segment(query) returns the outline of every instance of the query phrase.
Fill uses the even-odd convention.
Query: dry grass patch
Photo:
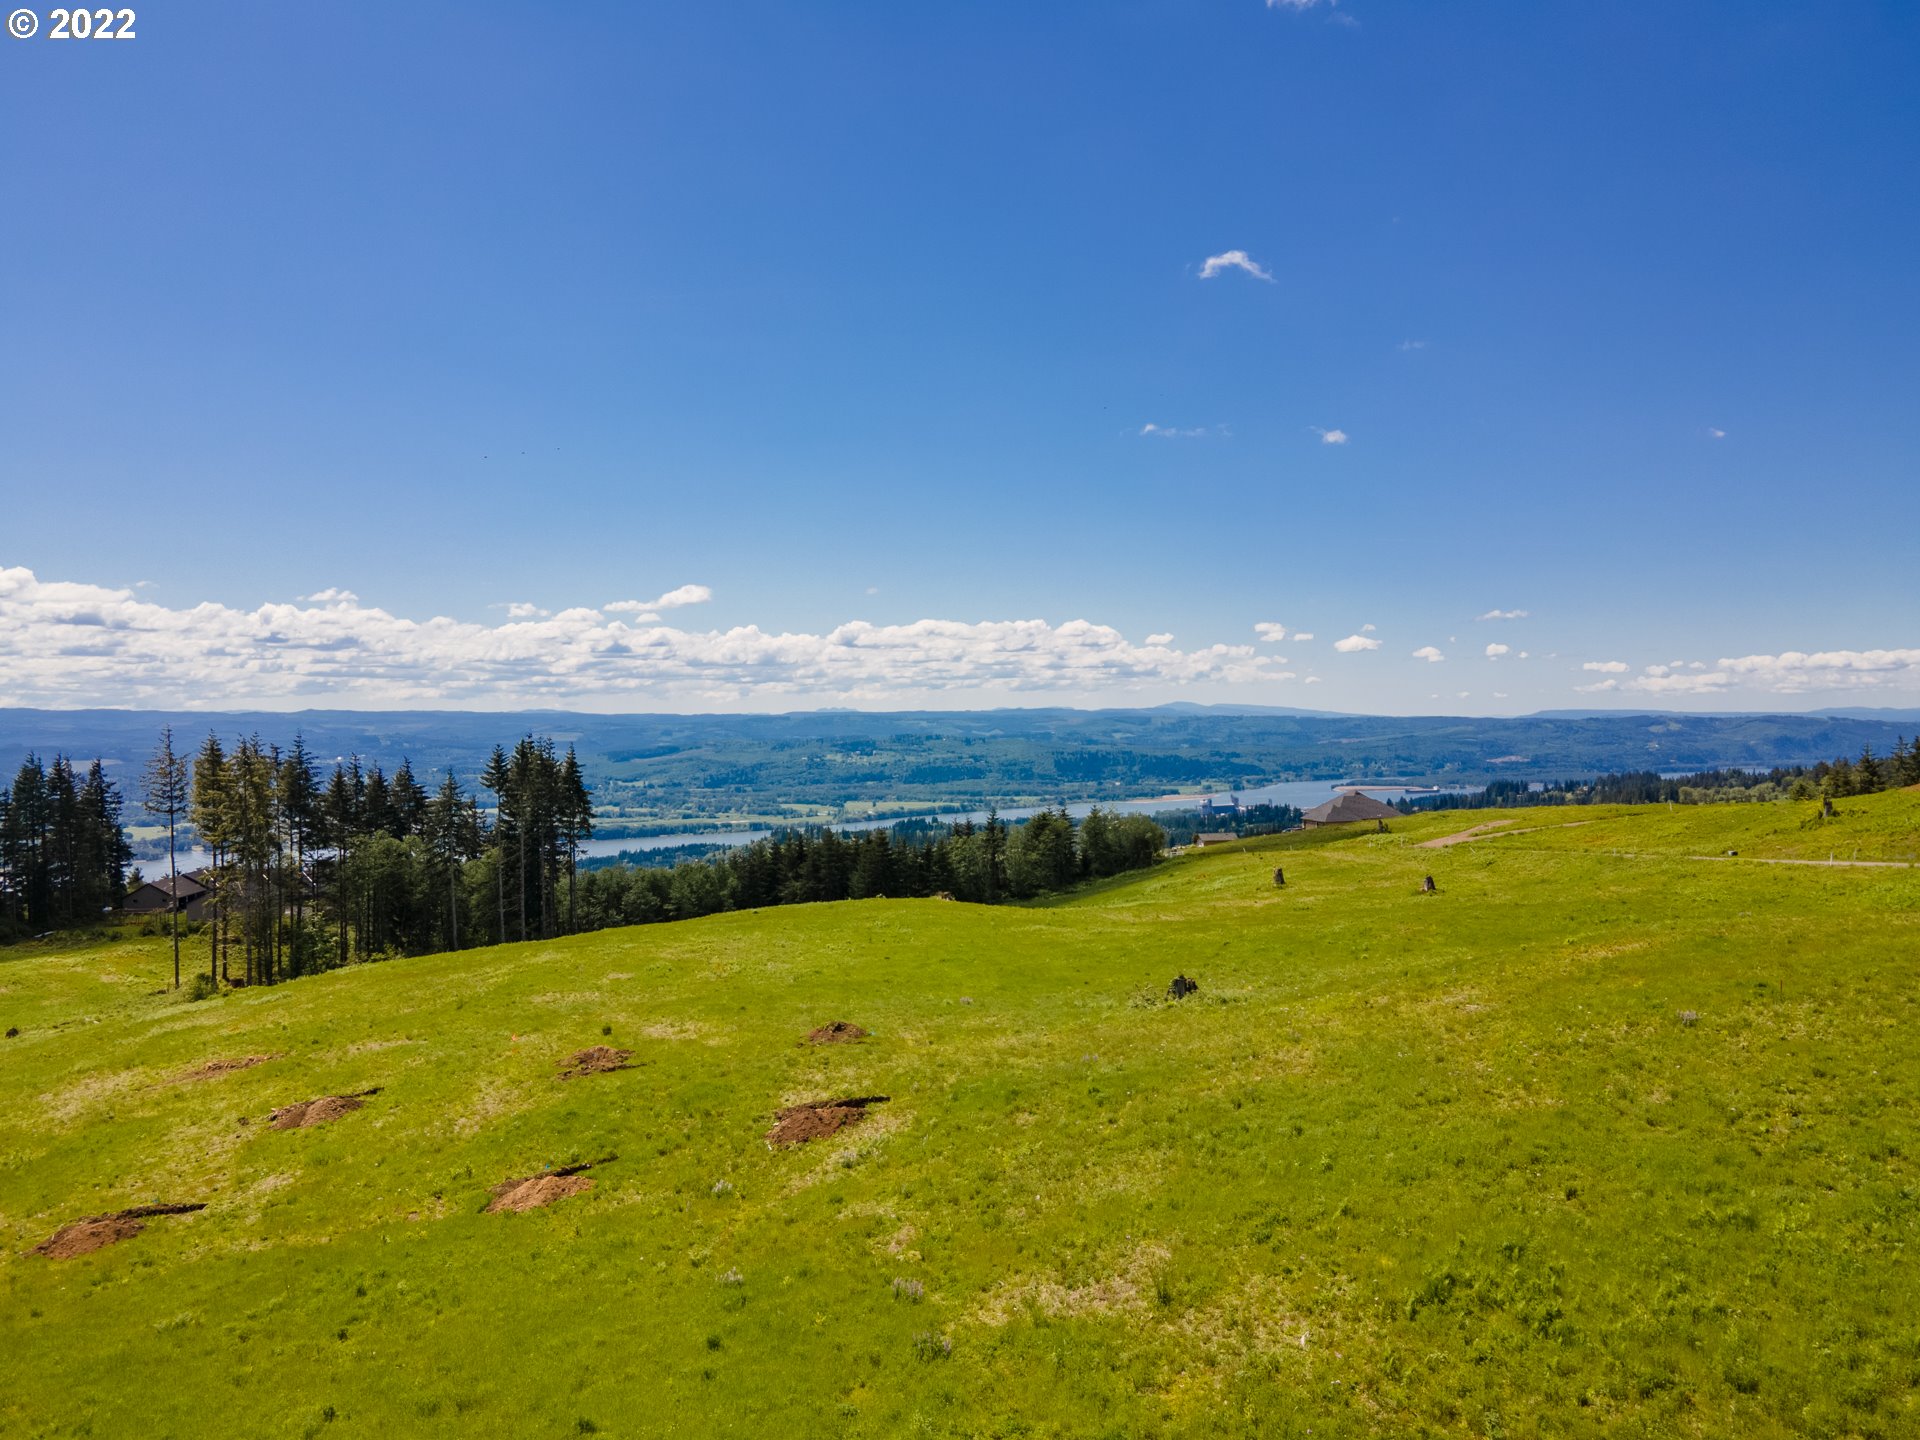
[[[1068,1286],[1056,1279],[1031,1278],[997,1288],[982,1299],[972,1318],[987,1326],[1002,1327],[1033,1309],[1053,1318],[1107,1315],[1145,1310],[1155,1274],[1171,1257],[1168,1248],[1156,1242],[1142,1242],[1135,1246],[1115,1273],[1081,1286]]]

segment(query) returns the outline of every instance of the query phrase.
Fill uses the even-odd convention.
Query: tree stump
[[[1283,869],[1280,867],[1276,867],[1273,873],[1273,882],[1276,887],[1284,887],[1285,883]]]
[[[1424,879],[1422,887],[1422,893],[1437,893],[1437,887],[1433,877],[1429,874]]]
[[[1173,981],[1170,985],[1168,991],[1169,998],[1177,1001],[1197,992],[1199,988],[1197,983],[1181,973]]]

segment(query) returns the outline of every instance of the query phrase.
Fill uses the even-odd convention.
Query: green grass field
[[[1,950],[0,1130],[0,1434],[26,1436],[672,1435],[1323,1436],[1911,1435],[1919,1433],[1920,869],[1770,864],[1767,859],[1909,859],[1920,853],[1920,793],[1846,801],[1831,822],[1807,805],[1456,813],[1399,822],[1390,835],[1314,833],[1211,850],[1046,907],[988,909],[925,900],[797,907],[370,966],[195,1004],[161,993],[164,941],[132,938]],[[205,1201],[96,1254],[56,1261],[30,1252],[64,1222],[147,1202]],[[763,1139],[782,1104],[867,1093],[892,1097],[839,1136],[776,1152]],[[482,1214],[495,1182],[610,1154],[589,1192],[525,1214]],[[381,1086],[363,1109],[311,1130],[269,1129],[274,1106]],[[566,1056],[602,1042],[634,1050],[632,1070],[561,1081]],[[805,1046],[805,1031],[840,1018],[874,1031],[856,1045]],[[1416,843],[1493,820],[1511,832],[1444,849]],[[210,1080],[178,1078],[210,1058],[278,1057]],[[1163,995],[1182,970],[1202,989],[1177,1005]]]

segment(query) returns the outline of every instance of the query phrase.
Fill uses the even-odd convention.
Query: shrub
[[[924,1331],[914,1335],[912,1343],[915,1356],[924,1361],[949,1358],[953,1348],[951,1339],[937,1334],[931,1331]]]

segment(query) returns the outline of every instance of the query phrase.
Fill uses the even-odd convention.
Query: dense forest
[[[598,867],[580,877],[581,928],[655,922],[784,904],[884,897],[938,897],[982,903],[1024,899],[1064,890],[1082,882],[1152,865],[1166,846],[1166,832],[1142,815],[1119,816],[1097,808],[1077,823],[1067,812],[1048,810],[1011,826],[992,814],[983,824],[915,825],[843,834],[831,829],[795,830],[670,868],[625,866]]]
[[[1807,766],[1775,767],[1768,770],[1718,769],[1677,776],[1645,771],[1611,773],[1584,780],[1563,780],[1547,783],[1496,779],[1479,792],[1403,798],[1394,803],[1404,813],[1440,810],[1595,804],[1766,802],[1783,799],[1834,799],[1920,784],[1920,736],[1910,743],[1898,736],[1888,757],[1881,757],[1865,746],[1856,758],[1844,757]]]
[[[450,772],[430,794],[404,759],[392,774],[354,759],[337,764],[324,781],[299,737],[286,752],[252,737],[227,750],[210,735],[192,762],[189,816],[212,855],[209,973],[237,982],[266,983],[367,958],[550,936],[573,930],[579,843],[592,833],[592,805],[573,753],[560,757],[551,741],[522,738],[511,751],[496,747],[478,781],[492,796],[491,821]]]
[[[122,899],[131,854],[121,822],[122,799],[96,760],[81,778],[68,758],[57,754],[48,766],[29,753],[8,788],[0,791],[0,936],[39,933],[91,921]]]

